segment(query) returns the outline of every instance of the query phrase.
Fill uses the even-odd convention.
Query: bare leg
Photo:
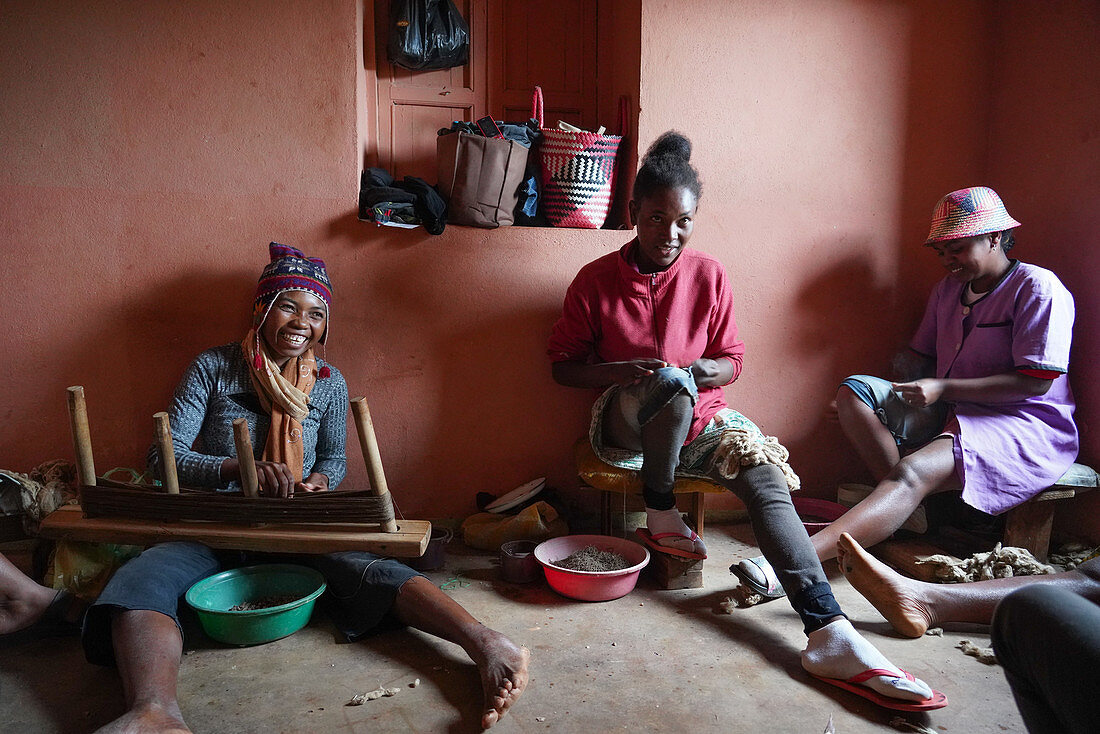
[[[485,699],[481,723],[484,730],[491,727],[520,696],[528,683],[528,665],[530,654],[526,648],[518,646],[502,634],[481,624],[460,605],[425,578],[417,576],[402,585],[392,611],[405,624],[461,646],[476,664],[480,672]]]
[[[183,643],[181,635],[173,619],[159,612],[138,610],[118,612],[112,619],[112,636],[116,659],[128,710],[123,716],[99,730],[112,733],[173,732],[191,732],[183,720],[177,698],[177,682]]]
[[[1021,586],[1033,584],[1056,584],[1093,601],[1100,602],[1100,559],[1094,559],[1070,572],[1049,575],[1025,576],[958,584],[939,584],[917,581],[897,573],[862,548],[852,537],[844,533],[838,542],[838,562],[843,573],[856,589],[863,594],[898,632],[909,637],[919,637],[930,627],[947,622],[964,622],[990,624],[995,607],[1004,597]]]
[[[30,626],[40,619],[60,592],[37,583],[21,571],[4,556],[0,554],[0,635],[11,633]],[[74,624],[77,619],[70,619]]]
[[[837,410],[842,430],[872,474],[876,482],[883,480],[901,457],[896,441],[890,431],[879,419],[872,409],[864,402],[849,387],[841,386],[836,397]]]
[[[848,533],[863,545],[871,546],[884,540],[900,527],[921,502],[930,494],[950,487],[954,476],[953,444],[951,440],[937,439],[900,460],[869,496],[834,522],[814,535],[811,539],[820,560],[836,557],[837,543],[842,533]]]

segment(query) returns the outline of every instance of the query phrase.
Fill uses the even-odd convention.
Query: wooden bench
[[[1050,537],[1057,500],[1069,499],[1098,486],[1100,479],[1096,471],[1086,465],[1075,463],[1054,485],[1030,500],[1008,511],[1002,545],[1025,548],[1038,560],[1045,563],[1049,555]]]

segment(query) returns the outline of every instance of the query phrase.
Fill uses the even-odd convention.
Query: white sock
[[[678,510],[674,507],[667,510],[657,510],[646,507],[647,527],[651,535],[657,535],[663,533],[673,533],[677,536],[661,538],[656,542],[661,545],[679,550],[698,553],[706,555],[706,547],[702,540],[687,526]]]
[[[846,618],[838,618],[824,627],[810,633],[806,649],[802,653],[802,665],[808,672],[824,677],[846,680],[869,669],[887,669],[902,677],[894,678],[878,676],[869,679],[861,684],[885,696],[910,701],[923,701],[932,697],[932,689],[921,680],[910,681],[902,675],[901,671],[887,660],[885,656],[859,634]]]

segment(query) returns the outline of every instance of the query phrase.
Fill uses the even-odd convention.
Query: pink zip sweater
[[[591,364],[624,361],[640,358],[657,358],[685,368],[699,358],[727,359],[733,364],[733,382],[741,373],[744,345],[738,337],[733,302],[726,271],[717,259],[686,247],[668,270],[650,275],[640,274],[630,261],[635,241],[584,266],[567,289],[561,318],[555,323],[547,350],[552,361],[580,361]],[[721,387],[700,388],[687,444],[696,438],[710,419],[727,404]]]

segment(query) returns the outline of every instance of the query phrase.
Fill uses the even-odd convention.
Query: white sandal
[[[772,567],[763,556],[743,560],[731,566],[730,571],[736,575],[742,583],[755,593],[768,599],[782,598],[786,595]],[[761,583],[756,579],[762,575],[766,581],[766,585]]]

